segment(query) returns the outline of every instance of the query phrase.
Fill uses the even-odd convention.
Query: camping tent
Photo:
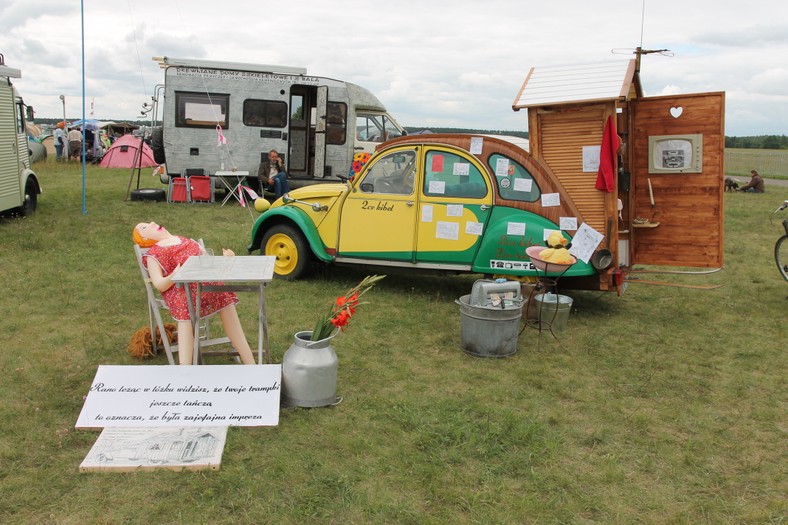
[[[110,148],[105,153],[99,165],[106,168],[124,168],[151,167],[159,165],[154,160],[153,153],[149,145],[143,142],[138,138],[128,134],[116,140]],[[142,151],[139,152],[140,145],[142,145]]]

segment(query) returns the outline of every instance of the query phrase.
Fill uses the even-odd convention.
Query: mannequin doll
[[[143,263],[147,267],[153,286],[162,293],[162,297],[178,327],[179,364],[190,365],[193,359],[194,333],[188,309],[186,293],[183,287],[175,286],[171,279],[174,272],[191,256],[201,255],[203,250],[199,243],[191,239],[171,234],[163,227],[153,222],[137,224],[133,231],[133,241],[143,248],[149,248],[143,259]],[[201,304],[199,318],[203,319],[218,312],[226,334],[244,364],[255,364],[253,354],[244,334],[235,306],[239,300],[233,292],[203,292],[200,298]],[[234,256],[233,251],[224,249],[222,255],[227,256]],[[196,293],[196,284],[190,284],[193,298]]]

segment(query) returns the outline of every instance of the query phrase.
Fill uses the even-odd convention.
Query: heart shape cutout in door
[[[669,111],[670,111],[671,116],[676,119],[677,119],[682,115],[683,111],[683,107],[671,107]]]

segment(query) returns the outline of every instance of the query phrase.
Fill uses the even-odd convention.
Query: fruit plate
[[[529,257],[536,268],[547,273],[562,273],[568,269],[571,266],[576,263],[576,258],[572,256],[572,262],[570,263],[562,264],[544,261],[538,257],[541,251],[545,250],[547,248],[540,246],[531,246],[526,249],[526,253]]]

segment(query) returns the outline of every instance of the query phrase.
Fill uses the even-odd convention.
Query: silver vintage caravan
[[[291,188],[323,181],[336,181],[338,177],[347,176],[355,153],[372,151],[380,142],[403,135],[404,131],[388,113],[382,103],[369,91],[352,83],[307,74],[306,69],[300,68],[162,57],[155,59],[165,71],[164,97],[161,128],[153,128],[151,142],[158,161],[166,163],[168,173],[181,173],[187,170],[201,170],[207,175],[226,170],[246,171],[253,177],[270,150],[276,150],[285,161]]]

